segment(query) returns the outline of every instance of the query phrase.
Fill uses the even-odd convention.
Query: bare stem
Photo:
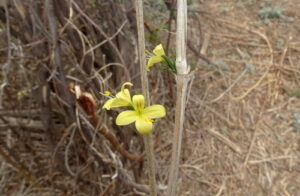
[[[140,65],[141,78],[143,95],[145,96],[146,102],[148,106],[149,104],[150,106],[148,81],[146,69],[145,46],[144,26],[143,13],[143,1],[141,0],[135,0],[136,14],[137,23],[138,37],[138,46]],[[156,180],[155,161],[153,149],[153,142],[152,135],[151,133],[143,136],[145,148],[147,159],[148,172],[150,189],[150,195],[153,196],[157,196]]]
[[[156,177],[155,160],[153,148],[153,140],[151,132],[150,134],[146,135],[143,136],[145,148],[147,158],[148,166],[148,170],[149,174],[148,175],[149,177],[150,189],[149,191],[151,196],[156,196],[157,194],[156,181]]]
[[[177,182],[179,165],[180,161],[181,148],[183,133],[183,127],[185,111],[186,99],[187,91],[188,75],[178,75],[177,78],[177,90],[176,97],[175,124],[173,140],[172,152],[171,165],[169,173],[169,178],[168,185],[167,196],[175,196],[176,194]]]
[[[187,4],[186,0],[177,0],[177,16],[176,49],[176,66],[178,74],[177,77],[177,86],[176,101],[175,122],[173,142],[172,151],[171,165],[169,173],[169,179],[167,192],[167,196],[175,196],[176,192],[179,166],[180,161],[181,147],[183,133],[183,128],[185,111],[187,92],[187,86],[189,79],[189,69],[187,65],[186,56],[186,47],[187,41],[186,43],[187,25]]]

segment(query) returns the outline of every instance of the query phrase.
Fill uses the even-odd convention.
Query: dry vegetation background
[[[147,195],[147,177],[144,165],[142,139],[134,131],[133,127],[117,127],[112,120],[117,113],[102,111],[101,106],[105,100],[99,92],[119,90],[121,82],[130,81],[135,82],[134,91],[140,92],[134,7],[132,0],[72,0],[15,0],[0,8],[0,54],[1,58],[0,115],[0,195]],[[300,2],[296,0],[249,0],[245,1],[189,0],[188,60],[193,70],[194,76],[191,82],[186,117],[182,159],[180,168],[179,195],[273,195],[292,196],[300,195],[300,100]],[[162,196],[165,190],[170,162],[175,93],[173,76],[156,66],[149,74],[152,103],[164,104],[167,109],[167,117],[159,121],[154,132],[159,188]],[[174,39],[175,23],[171,10],[175,8],[171,1],[146,0],[145,4],[145,28],[149,50],[162,41],[170,56],[175,57]],[[74,94],[74,85],[79,86],[84,94]],[[90,93],[96,101],[95,106],[86,94]]]

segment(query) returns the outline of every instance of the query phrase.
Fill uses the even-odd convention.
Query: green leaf
[[[164,54],[162,57],[164,60],[168,68],[172,73],[177,74],[177,71],[175,63],[166,56]]]

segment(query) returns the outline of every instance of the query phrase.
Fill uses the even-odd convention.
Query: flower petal
[[[128,86],[132,86],[134,85],[130,82],[126,82],[122,85],[121,90],[122,91],[124,91],[125,87]]]
[[[153,127],[153,123],[148,119],[147,118],[143,118],[139,117],[136,121],[135,124],[136,128],[139,133],[143,135],[148,134],[152,131]]]
[[[160,45],[157,45],[153,51],[153,53],[157,56],[161,56],[165,55],[165,54],[162,44],[158,44]]]
[[[134,122],[135,121],[139,118],[139,116],[137,112],[136,111],[126,110],[128,111],[124,111],[119,114],[116,119],[116,124],[119,125],[127,125]]]
[[[163,117],[167,114],[166,113],[164,106],[160,105],[153,105],[148,107],[147,107],[143,110],[142,115],[150,119],[154,119]]]
[[[160,56],[154,56],[150,57],[147,63],[147,67],[146,70],[149,71],[150,70],[150,66],[151,67],[156,63],[158,63],[164,61],[164,59]]]
[[[116,98],[117,98],[119,102],[123,102],[126,103],[126,106],[131,105],[131,97],[130,93],[128,89],[123,89],[123,91],[121,91],[116,94]]]
[[[134,95],[133,98],[133,105],[134,109],[138,112],[142,112],[144,108],[145,102],[144,96],[142,95]]]
[[[132,105],[131,104],[131,103],[123,99],[115,98],[113,102],[111,104],[111,108],[120,107],[124,107]]]
[[[112,98],[108,100],[104,103],[104,104],[102,108],[105,109],[110,110],[112,106],[112,104],[115,100],[117,98]]]

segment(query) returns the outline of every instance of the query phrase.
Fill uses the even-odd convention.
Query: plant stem
[[[185,111],[187,86],[189,79],[186,75],[178,75],[177,78],[177,86],[176,101],[175,120],[175,124],[173,140],[172,153],[171,164],[169,174],[168,188],[167,192],[167,196],[175,196],[176,194],[177,183],[178,173],[179,164],[180,160],[181,148],[183,133],[183,127]]]
[[[141,0],[135,0],[136,14],[137,23],[138,43],[138,50],[140,65],[141,78],[142,92],[145,97],[145,99],[148,106],[150,102],[149,97],[149,93],[148,80],[146,68],[146,64],[145,45],[144,24],[143,15],[143,1]]]
[[[176,51],[177,57],[176,55],[177,83],[176,104],[174,133],[172,151],[171,165],[169,173],[169,179],[168,183],[167,196],[175,196],[176,194],[177,183],[179,164],[180,160],[181,148],[183,133],[183,127],[185,110],[187,93],[187,86],[189,79],[189,68],[186,61],[186,47],[187,41],[186,43],[187,23],[187,0],[177,0],[177,14]]]
[[[150,186],[150,190],[149,191],[151,196],[155,196],[157,195],[156,180],[155,160],[153,148],[153,140],[151,132],[150,134],[145,135],[143,136],[145,148],[147,158],[148,166],[148,172]]]
[[[138,42],[138,46],[140,65],[141,79],[143,96],[144,94],[146,101],[146,105],[150,105],[149,92],[147,73],[146,68],[145,47],[144,25],[143,14],[143,1],[141,0],[135,0],[136,16],[137,22]],[[150,189],[149,192],[150,192],[150,196],[157,196],[156,180],[155,161],[153,149],[153,142],[152,135],[151,133],[143,136],[145,148],[147,159],[148,172]]]

